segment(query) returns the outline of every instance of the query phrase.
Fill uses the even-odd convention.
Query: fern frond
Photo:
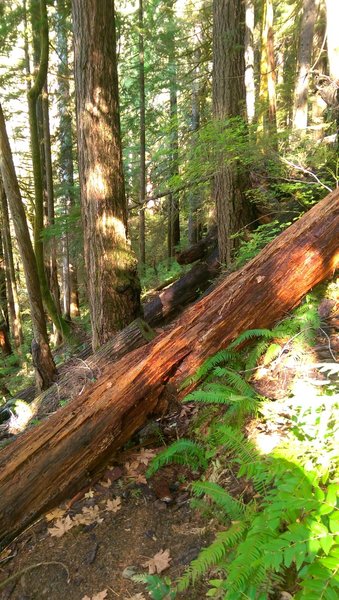
[[[207,468],[207,461],[205,457],[205,451],[202,446],[190,440],[182,438],[176,441],[165,450],[159,454],[153,459],[148,468],[146,474],[147,477],[151,477],[158,470],[165,465],[171,463],[175,463],[187,465],[194,469],[198,467]]]
[[[252,398],[256,396],[256,392],[238,373],[234,371],[229,369],[225,369],[225,373],[224,375],[226,380],[232,387],[236,391],[245,396],[252,397]]]
[[[232,521],[238,520],[244,517],[245,508],[243,503],[233,498],[226,490],[216,483],[208,481],[196,481],[191,484],[191,488],[195,496],[206,495],[212,499],[227,515]]]
[[[177,586],[178,591],[181,592],[188,588],[190,584],[195,582],[199,578],[203,576],[207,572],[210,567],[218,565],[225,557],[228,550],[238,544],[242,538],[246,530],[247,525],[243,522],[238,522],[232,524],[228,530],[218,533],[214,542],[209,546],[201,551],[198,557],[194,560],[192,562],[185,573],[179,580]]]
[[[200,402],[208,404],[226,404],[229,402],[228,398],[226,394],[222,392],[217,392],[200,389],[201,390],[196,390],[191,393],[185,398],[184,402]]]
[[[229,351],[234,349],[241,345],[241,344],[254,338],[263,337],[268,340],[274,338],[274,335],[272,331],[268,329],[250,329],[252,330],[247,330],[243,332],[228,346],[227,350]]]
[[[257,343],[249,352],[246,361],[245,366],[245,370],[248,371],[252,370],[257,364],[260,358],[265,351],[270,345],[270,341],[264,340],[262,341]]]
[[[234,362],[238,363],[239,359],[239,355],[235,352],[231,351],[227,348],[218,352],[213,356],[209,358],[197,369],[196,373],[185,380],[181,385],[181,389],[183,389],[189,385],[203,379],[214,370],[215,367],[221,364],[228,362]]]

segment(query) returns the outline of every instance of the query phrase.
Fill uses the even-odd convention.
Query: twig
[[[2,589],[9,583],[24,574],[32,570],[41,566],[50,565],[54,564],[62,566],[65,570],[67,574],[68,580],[67,578],[67,583],[69,583],[70,579],[70,575],[69,571],[67,567],[64,563],[57,561],[50,561],[46,562],[41,562],[34,565],[31,565],[14,574],[2,582],[0,584],[0,589]]]
[[[320,186],[324,188],[329,192],[330,192],[334,191],[328,186],[322,182],[321,181],[317,176],[317,175],[308,169],[305,168],[300,165],[295,164],[285,158],[281,157],[282,162],[283,162],[291,167],[292,167],[305,173],[313,177]]]

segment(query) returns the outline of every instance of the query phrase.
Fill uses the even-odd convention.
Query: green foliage
[[[182,439],[176,441],[164,451],[155,457],[150,464],[146,473],[147,477],[151,477],[158,469],[170,463],[176,463],[190,466],[194,470],[198,468],[207,468],[207,463],[204,448],[198,444],[190,440],[182,438]]]
[[[207,596],[229,600],[244,598],[267,600],[279,590],[291,590],[296,600],[316,599],[331,600],[339,596],[338,560],[339,556],[339,487],[338,482],[339,464],[336,443],[339,433],[339,396],[337,383],[329,377],[339,371],[336,363],[318,365],[329,378],[314,389],[306,402],[304,394],[292,396],[284,400],[284,412],[289,414],[291,427],[281,443],[271,454],[262,455],[243,434],[241,427],[254,404],[266,419],[273,421],[277,412],[274,403],[257,396],[247,379],[246,365],[263,361],[267,365],[273,360],[278,360],[285,349],[296,352],[314,342],[315,331],[320,325],[316,296],[309,295],[302,306],[272,330],[259,329],[244,332],[225,350],[208,359],[191,381],[198,381],[204,376],[205,383],[186,397],[187,401],[223,406],[223,411],[210,425],[204,440],[205,452],[199,447],[201,455],[215,461],[217,455],[233,470],[253,485],[253,497],[249,501],[233,498],[220,482],[208,478],[213,471],[211,461],[204,480],[191,483],[192,494],[203,505],[213,507],[213,513],[227,530],[218,533],[212,544],[204,548],[177,583],[176,590],[182,592],[214,569]],[[172,446],[165,451],[165,460],[159,454],[156,467],[166,464],[172,455]],[[180,452],[180,443],[174,442],[174,453]],[[258,340],[249,350],[244,344]],[[189,441],[184,440],[184,449]],[[237,364],[240,372],[234,370]]]

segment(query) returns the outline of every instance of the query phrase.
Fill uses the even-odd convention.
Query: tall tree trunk
[[[313,41],[313,35],[318,9],[318,0],[303,0],[303,11],[301,19],[298,55],[298,69],[295,87],[293,126],[294,130],[306,131],[308,118],[308,100],[309,72],[311,64]]]
[[[145,218],[146,182],[146,137],[145,114],[145,76],[144,53],[143,7],[143,0],[139,0],[138,18],[139,34],[139,102],[140,106],[139,110],[140,130],[140,162],[139,201],[140,205],[139,216],[139,258],[141,269],[144,270],[146,261],[145,240]]]
[[[169,171],[170,177],[174,178],[178,176],[179,172],[179,161],[178,120],[177,95],[177,71],[175,47],[174,7],[174,0],[167,0],[167,4],[169,13],[169,32],[167,44],[168,48],[169,91],[170,93],[170,167]],[[168,198],[168,258],[174,257],[176,247],[180,242],[180,218],[179,199],[177,193],[171,193]]]
[[[277,130],[276,117],[276,69],[274,53],[274,13],[272,0],[263,0],[263,18],[261,38],[261,53],[260,76],[260,89],[259,93],[260,111],[260,117],[259,122],[261,130],[267,134],[275,134]]]
[[[94,348],[105,342],[110,336],[133,320],[140,312],[140,286],[137,274],[137,264],[127,238],[127,208],[125,194],[121,146],[116,53],[114,9],[112,0],[72,0],[75,46],[75,74],[77,109],[79,166],[84,236],[84,246],[92,329],[92,342]]]
[[[245,33],[245,8],[242,0],[213,0],[213,105],[214,119],[219,122],[221,128],[230,127],[227,119],[239,116],[245,118],[246,104],[244,47]],[[250,207],[244,196],[244,191],[248,182],[248,177],[236,162],[227,162],[228,157],[224,156],[214,178],[214,191],[216,206],[216,216],[218,231],[219,257],[222,264],[230,265],[236,242],[231,236],[252,220]]]
[[[249,124],[253,122],[255,114],[255,91],[254,68],[254,29],[255,19],[254,0],[245,0],[245,76],[246,98],[247,116]]]
[[[40,46],[41,50],[39,67],[35,75],[34,82],[27,94],[28,98],[29,118],[34,185],[35,199],[34,245],[37,267],[43,300],[49,315],[57,329],[63,337],[68,337],[72,334],[69,325],[59,314],[49,288],[45,270],[44,255],[44,246],[42,237],[42,233],[44,228],[44,209],[43,184],[37,113],[38,100],[43,88],[47,76],[48,60],[48,25],[46,4],[45,0],[40,0],[39,5],[40,9],[39,16],[40,38]]]
[[[35,352],[36,383],[39,390],[47,388],[54,381],[56,370],[49,346],[46,325],[36,261],[29,233],[23,204],[17,179],[1,106],[0,104],[0,169],[12,217],[25,275],[27,291],[29,299],[34,339],[32,346]]]
[[[10,230],[10,225],[8,207],[6,195],[2,180],[1,173],[0,176],[0,206],[2,217],[2,223],[3,241],[7,283],[7,293],[10,317],[11,327],[15,346],[17,349],[23,344],[23,337],[22,326],[16,279]]]
[[[47,77],[46,76],[42,97],[43,140],[47,200],[47,226],[53,226],[55,222],[55,217],[53,176],[50,131],[49,116],[49,102]],[[58,279],[57,254],[57,244],[55,236],[51,236],[46,247],[46,254],[45,259],[47,263],[47,271],[49,278],[49,287],[60,319],[61,318],[60,295],[60,291]],[[55,341],[57,345],[61,344],[62,338],[60,331],[54,326]]]
[[[202,227],[201,228],[200,213],[202,199],[200,189],[194,189],[189,192],[189,207],[188,230],[188,241],[190,246],[196,243],[201,239]],[[196,142],[196,138],[200,125],[200,99],[199,70],[199,65],[201,52],[199,48],[196,48],[194,55],[194,59],[195,65],[194,70],[195,78],[192,83],[191,100],[191,129],[193,141],[193,146]],[[200,31],[196,30],[195,35],[199,36]]]
[[[326,0],[327,24],[327,44],[329,68],[330,75],[333,80],[337,82],[339,81],[339,48],[338,25],[338,0]]]
[[[70,77],[68,42],[67,0],[57,0],[57,47],[59,59],[58,68],[58,101],[60,146],[59,155],[59,175],[62,186],[62,198],[66,220],[74,206],[74,180],[73,157],[73,132],[71,106],[72,106],[69,81]],[[79,316],[78,273],[75,254],[72,248],[72,235],[67,226],[62,238],[63,266],[62,270],[63,276],[63,311],[66,319]]]
[[[0,350],[2,355],[5,356],[12,354],[12,350],[9,337],[9,329],[8,308],[6,284],[6,271],[4,257],[2,238],[1,231],[0,227]]]

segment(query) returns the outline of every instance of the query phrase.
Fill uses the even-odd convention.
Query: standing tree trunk
[[[274,15],[273,4],[272,0],[263,0],[264,4],[263,9],[263,18],[261,38],[260,84],[259,98],[260,106],[260,117],[259,121],[261,129],[267,134],[276,134],[277,130],[276,115],[276,69],[274,51],[274,27],[273,29]]]
[[[40,390],[49,387],[55,378],[56,370],[49,346],[46,325],[36,261],[29,233],[23,204],[17,179],[1,106],[0,104],[0,169],[13,220],[16,235],[24,270],[27,289],[29,299],[31,316],[34,339],[32,345],[32,350],[34,350],[37,388]]]
[[[246,96],[247,116],[249,124],[253,122],[255,115],[255,91],[254,68],[254,43],[253,39],[254,35],[255,13],[253,0],[245,0],[245,10],[246,8],[245,17],[245,78]]]
[[[213,110],[215,120],[220,122],[220,128],[232,126],[225,120],[239,116],[245,119],[246,105],[244,46],[245,32],[245,13],[243,0],[213,0]],[[242,172],[239,165],[235,162],[227,162],[228,157],[224,156],[214,178],[214,190],[218,231],[219,258],[221,263],[230,265],[236,242],[231,236],[252,220],[250,207],[243,194],[248,180],[246,173]]]
[[[4,259],[3,246],[2,241],[1,228],[0,231],[0,349],[3,356],[6,356],[12,354],[12,350],[9,337],[8,314],[8,307],[6,287],[6,271]]]
[[[327,24],[327,44],[329,68],[330,76],[334,81],[339,82],[339,48],[338,25],[338,0],[326,0]]]
[[[47,225],[52,226],[55,222],[55,217],[53,175],[49,117],[49,110],[48,87],[47,78],[46,76],[42,97],[43,142],[45,171],[47,200]],[[49,277],[49,287],[60,319],[61,318],[60,295],[60,291],[58,279],[57,256],[57,244],[55,236],[49,238],[49,242],[46,245],[46,254],[45,258],[47,263],[47,270]],[[54,326],[56,344],[60,345],[62,341],[62,337],[60,331]]]
[[[44,246],[42,236],[44,225],[43,181],[39,139],[38,120],[37,116],[38,100],[43,88],[47,76],[48,60],[48,25],[46,4],[45,0],[39,0],[39,9],[40,47],[41,50],[39,67],[35,75],[34,83],[30,88],[27,95],[28,99],[29,119],[34,183],[35,201],[34,246],[36,261],[43,300],[47,310],[56,328],[63,337],[69,337],[71,332],[69,325],[59,314],[57,308],[50,291],[45,271],[44,254]],[[33,4],[35,7],[35,0]]]
[[[176,178],[179,173],[179,160],[178,121],[177,94],[177,69],[175,51],[174,3],[174,0],[167,0],[167,4],[169,13],[169,33],[167,42],[168,48],[168,61],[169,81],[170,103],[170,165],[169,174],[171,178]],[[168,259],[174,258],[175,249],[180,242],[180,218],[179,199],[177,193],[170,193],[168,199]]]
[[[93,349],[105,342],[111,335],[124,327],[140,313],[140,286],[137,274],[137,264],[127,238],[127,210],[122,162],[118,92],[118,81],[115,42],[115,28],[113,0],[72,0],[75,49],[75,75],[77,110],[79,167],[83,221],[85,261],[87,270]]]
[[[306,131],[308,118],[308,100],[309,72],[311,64],[313,41],[313,35],[318,9],[318,0],[303,0],[303,11],[301,20],[298,55],[298,69],[295,87],[294,108],[293,126],[294,130]]]
[[[10,231],[10,225],[8,207],[6,195],[1,176],[0,173],[0,206],[2,218],[2,223],[3,241],[5,261],[7,285],[7,294],[11,326],[15,346],[17,349],[23,344],[23,336],[21,319],[16,280],[15,268],[14,264],[12,246]]]
[[[67,36],[68,26],[66,8],[68,0],[58,0],[57,7],[57,49],[59,58],[58,71],[58,101],[60,146],[59,157],[59,175],[62,186],[62,198],[65,217],[68,218],[74,206],[74,184],[73,151],[72,147],[73,141],[70,84],[70,69],[69,69]],[[67,226],[62,238],[62,255],[63,293],[63,311],[66,319],[79,316],[78,272],[75,255],[72,249],[72,235]]]
[[[139,32],[139,87],[140,107],[139,111],[140,127],[140,180],[139,184],[140,188],[139,193],[139,201],[140,205],[139,216],[139,257],[141,269],[144,270],[146,261],[145,240],[145,217],[146,185],[146,142],[145,111],[145,78],[144,55],[144,42],[143,19],[143,0],[139,0],[138,18]]]
[[[190,246],[196,244],[201,238],[202,227],[201,226],[200,212],[202,199],[200,188],[193,188],[189,193],[189,207],[188,230],[188,241]],[[196,48],[194,55],[194,60],[195,64],[194,69],[195,78],[192,83],[191,110],[191,128],[193,143],[194,145],[196,142],[196,138],[200,125],[200,104],[199,65],[201,52],[199,48]],[[199,36],[200,31],[196,30],[196,36]]]

